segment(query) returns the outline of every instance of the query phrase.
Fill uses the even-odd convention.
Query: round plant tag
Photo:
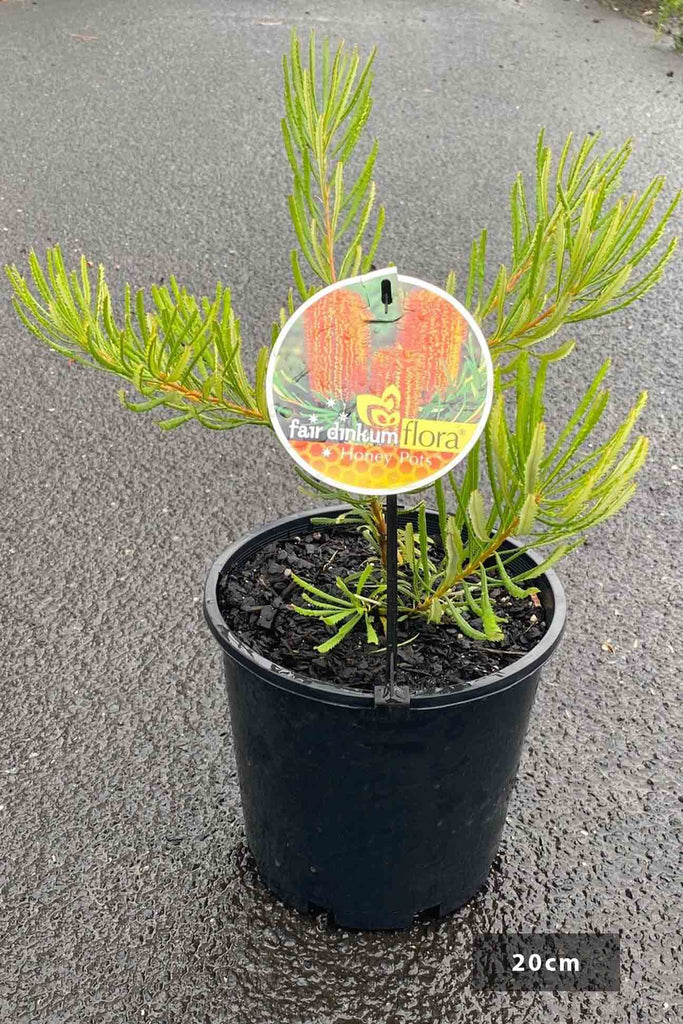
[[[478,326],[465,308],[444,290],[418,279],[397,274],[394,267],[337,282],[310,297],[285,324],[271,353],[266,382],[269,410],[278,437],[294,460],[310,475],[331,486],[349,492],[377,495],[404,492],[428,485],[461,461],[481,434],[490,410],[493,390],[493,370],[488,347]]]

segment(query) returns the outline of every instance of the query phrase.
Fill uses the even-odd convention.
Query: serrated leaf
[[[481,617],[482,613],[481,607],[474,598],[471,588],[465,579],[462,582],[463,591],[467,605],[472,612],[477,617]]]
[[[545,441],[546,428],[545,423],[539,422],[536,426],[531,443],[528,456],[525,464],[524,487],[526,495],[532,495],[536,493],[538,485],[538,479],[539,469],[543,456]]]
[[[469,638],[475,640],[487,640],[486,634],[472,626],[465,618],[458,608],[452,608],[451,613],[452,617],[463,634]]]
[[[348,602],[337,597],[324,592],[296,574],[292,573],[290,578],[304,591],[313,595],[329,604],[344,607],[348,606]]]
[[[481,615],[483,628],[487,639],[491,641],[497,642],[504,639],[504,635],[500,627],[489,597],[486,569],[483,566],[480,571],[481,593]]]
[[[194,417],[192,411],[184,414],[158,421],[158,427],[163,430],[167,431],[178,427]]]
[[[480,490],[474,489],[470,495],[467,507],[468,515],[473,529],[476,536],[480,541],[485,542],[489,539],[485,510],[484,509],[483,496]]]
[[[464,557],[464,549],[458,524],[454,517],[449,517],[447,524],[446,537],[446,564],[444,576],[444,585],[448,587],[452,585],[459,573]]]
[[[403,555],[405,563],[412,567],[415,561],[414,530],[412,522],[407,522],[404,532],[403,547]]]
[[[527,495],[520,513],[516,532],[519,537],[527,536],[532,529],[537,513],[538,508],[535,494],[532,493]]]
[[[444,613],[444,606],[440,598],[434,597],[430,604],[427,615],[428,621],[437,625],[442,621]]]
[[[509,576],[506,570],[503,562],[498,552],[495,552],[495,558],[498,570],[499,579],[509,594],[514,597],[520,599],[526,598],[539,592],[537,587],[523,588],[519,587]]]
[[[266,388],[266,379],[268,366],[270,355],[270,350],[268,346],[262,346],[259,351],[257,357],[255,375],[255,389],[257,406],[265,420],[270,420],[270,414],[268,406]]]
[[[366,628],[366,639],[369,644],[378,645],[379,643],[379,639],[376,631],[371,621],[370,617],[366,614],[365,618]]]
[[[357,613],[344,624],[331,638],[315,648],[318,653],[324,654],[339,644],[353,629],[363,617],[362,613]]]
[[[559,561],[582,544],[583,540],[582,538],[571,543],[566,543],[558,545],[548,557],[537,566],[519,574],[515,574],[513,578],[514,582],[518,584],[524,580],[537,578],[550,569]]]

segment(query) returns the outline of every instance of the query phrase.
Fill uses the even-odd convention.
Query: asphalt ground
[[[247,1024],[454,1024],[461,1021],[674,1022],[682,1020],[681,947],[680,647],[683,624],[680,596],[683,265],[680,257],[659,288],[637,307],[583,328],[577,351],[554,377],[548,428],[559,425],[604,356],[612,355],[613,424],[640,388],[652,397],[644,420],[653,451],[636,500],[560,569],[571,608],[566,637],[541,686],[498,863],[486,891],[444,923],[416,925],[409,933],[349,934],[283,907],[262,888],[245,845],[218,651],[201,616],[202,577],[217,552],[254,525],[310,505],[275,439],[263,433],[213,434],[191,426],[167,435],[119,406],[114,379],[70,366],[25,333],[11,311],[7,280],[0,281],[0,752],[0,1019],[11,1024],[148,1021]],[[464,274],[470,239],[487,224],[493,268],[507,253],[507,194],[516,170],[530,174],[539,125],[557,149],[567,132],[602,131],[606,146],[638,138],[623,185],[642,188],[655,172],[669,175],[669,195],[683,183],[683,60],[652,32],[586,0],[471,0],[467,4],[286,2],[29,0],[0,3],[0,258],[23,264],[28,250],[60,241],[66,257],[104,261],[117,297],[126,279],[143,287],[174,274],[195,291],[211,293],[218,277],[231,284],[250,353],[265,338],[289,284],[288,170],[280,142],[280,61],[291,25],[379,48],[371,131],[382,138],[377,181],[389,218],[380,259],[439,284],[453,265]],[[620,994],[499,994],[468,989],[472,936],[485,931],[621,931],[622,981]]]

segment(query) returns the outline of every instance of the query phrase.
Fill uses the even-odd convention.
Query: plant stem
[[[325,227],[329,271],[331,284],[336,281],[336,271],[334,263],[334,239],[331,216],[330,205],[330,189],[326,177],[326,165],[320,168],[321,176],[324,176],[325,184],[323,188],[323,211]]]
[[[499,548],[506,539],[511,536],[518,523],[518,519],[516,517],[509,527],[496,535],[488,546],[478,556],[456,575],[453,580],[447,583],[442,583],[437,590],[419,605],[416,610],[422,612],[428,610],[433,602],[443,596],[457,584],[479,569]]]
[[[376,496],[371,499],[371,507],[372,515],[376,525],[383,568],[386,569],[387,541],[387,534],[386,523],[382,506],[380,499]]]
[[[260,411],[251,409],[228,402],[214,396],[210,396],[204,397],[200,392],[188,389],[179,383],[164,381],[160,374],[160,382],[158,385],[159,390],[168,391],[173,391],[179,393],[184,397],[197,402],[204,402],[217,405],[256,423],[267,423]]]

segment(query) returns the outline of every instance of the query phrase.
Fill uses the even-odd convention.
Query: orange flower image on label
[[[370,352],[371,334],[369,325],[363,318],[365,305],[360,295],[346,290],[336,290],[324,295],[304,311],[304,327],[305,349],[310,387],[312,391],[325,395],[348,400],[366,387],[368,361]]]
[[[295,461],[314,478],[348,492],[377,495],[409,491],[434,481],[462,460],[481,433],[491,406],[493,378],[490,356],[484,338],[469,313],[447,293],[426,282],[396,274],[394,267],[336,283],[308,299],[283,327],[271,354],[266,383],[268,403],[276,434]]]

